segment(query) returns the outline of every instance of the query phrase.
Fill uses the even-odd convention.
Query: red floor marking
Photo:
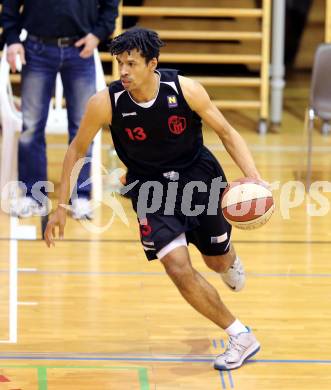
[[[10,382],[10,380],[4,376],[2,375],[0,375],[0,382]]]

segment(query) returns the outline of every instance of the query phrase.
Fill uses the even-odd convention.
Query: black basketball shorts
[[[143,215],[139,214],[138,197],[132,197],[133,208],[137,213],[141,242],[148,260],[158,259],[157,253],[163,248],[183,233],[185,232],[187,243],[193,243],[203,255],[211,256],[222,255],[228,252],[230,248],[231,226],[224,217],[220,208],[220,198],[227,184],[223,170],[214,156],[209,152],[205,154],[187,170],[166,172],[159,178],[164,190],[162,205],[157,211]],[[178,181],[178,188],[175,207],[173,213],[165,212],[167,185]],[[222,182],[221,189],[216,189],[217,199],[217,207],[211,207],[211,193],[216,190],[212,186],[216,179],[218,183]],[[186,210],[190,209],[194,210],[197,205],[204,210],[197,215],[187,215]],[[194,185],[198,182],[203,182],[202,186],[206,191],[199,190]],[[194,188],[187,197],[185,189],[189,187]],[[183,207],[183,203],[188,201],[189,205]]]

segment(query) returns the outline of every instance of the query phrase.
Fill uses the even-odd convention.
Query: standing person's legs
[[[18,167],[20,181],[24,182],[27,187],[27,196],[31,197],[32,186],[37,182],[47,180],[47,164],[45,134],[45,128],[49,109],[49,105],[53,90],[56,76],[58,61],[57,56],[56,47],[50,47],[38,42],[33,42],[28,39],[25,44],[26,65],[23,66],[22,73],[22,87],[21,91],[22,101],[23,127],[23,134],[20,136],[18,158],[19,162]]]
[[[69,144],[75,136],[79,127],[88,99],[96,92],[96,82],[95,65],[93,56],[83,60],[79,55],[80,49],[73,46],[62,49],[63,60],[61,66],[61,76],[63,84],[67,107],[68,114]],[[79,198],[83,198],[90,199],[91,195],[91,184],[81,185],[90,178],[91,164],[86,162],[83,167],[78,178],[77,185],[77,194]],[[86,157],[92,157],[92,148],[91,145],[86,156]]]

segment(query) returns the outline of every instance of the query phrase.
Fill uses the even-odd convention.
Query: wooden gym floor
[[[224,333],[193,310],[181,297],[157,261],[148,264],[140,246],[135,218],[126,199],[120,199],[129,221],[128,227],[116,217],[109,229],[97,235],[91,227],[107,225],[112,216],[112,210],[104,204],[97,211],[93,225],[85,226],[69,218],[64,240],[49,250],[40,239],[40,221],[37,217],[19,221],[20,225],[36,225],[39,239],[27,241],[10,240],[9,219],[5,214],[1,214],[0,263],[0,341],[0,390],[122,390],[141,389],[174,390],[178,389],[197,390],[237,389],[242,390],[326,390],[331,388],[331,351],[330,327],[331,277],[330,252],[331,245],[330,210],[323,216],[308,216],[308,204],[319,207],[319,203],[301,190],[289,197],[297,196],[298,204],[287,213],[285,183],[300,178],[304,169],[302,126],[303,110],[308,96],[308,82],[300,79],[287,85],[283,126],[280,130],[262,137],[255,133],[256,113],[224,113],[245,137],[266,180],[280,183],[280,187],[274,191],[277,209],[268,225],[256,231],[233,231],[233,242],[246,267],[248,281],[244,291],[237,294],[227,290],[217,275],[206,268],[196,250],[191,248],[192,260],[196,268],[214,285],[233,312],[246,324],[252,327],[262,344],[261,351],[239,370],[222,374],[212,368],[213,357],[222,351],[226,338]],[[331,181],[331,135],[323,138],[317,130],[314,134],[314,180]],[[222,149],[216,136],[206,129],[205,136],[206,142],[220,160],[230,180],[240,177],[240,173]],[[58,181],[65,141],[59,137],[49,138],[50,180]],[[9,273],[11,258],[15,265],[16,243],[18,264],[18,317],[8,320],[15,312],[15,307],[9,305],[10,289],[15,292],[15,273]],[[111,163],[105,149],[104,164],[109,167]],[[17,334],[17,342],[9,344],[10,332],[13,337]],[[325,192],[326,200],[331,201],[330,193]]]

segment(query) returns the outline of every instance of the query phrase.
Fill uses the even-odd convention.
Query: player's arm
[[[89,146],[99,129],[111,123],[112,115],[111,104],[109,94],[107,88],[92,96],[87,103],[86,109],[80,124],[77,134],[69,146],[64,159],[60,183],[59,200],[58,206],[55,212],[51,217],[47,225],[45,232],[45,239],[47,246],[54,245],[54,239],[56,234],[55,230],[58,225],[59,228],[59,235],[62,239],[66,217],[66,209],[70,196],[78,177],[79,171],[75,171],[75,177],[72,177],[73,170],[78,160],[85,157]]]
[[[201,84],[191,79],[185,77],[179,76],[180,84],[185,98],[191,109],[197,113],[207,125],[213,129],[218,135],[227,151],[235,162],[239,167],[245,176],[260,179],[260,175],[255,165],[254,161],[245,141],[242,137],[228,122],[217,108],[211,101],[209,96]]]

